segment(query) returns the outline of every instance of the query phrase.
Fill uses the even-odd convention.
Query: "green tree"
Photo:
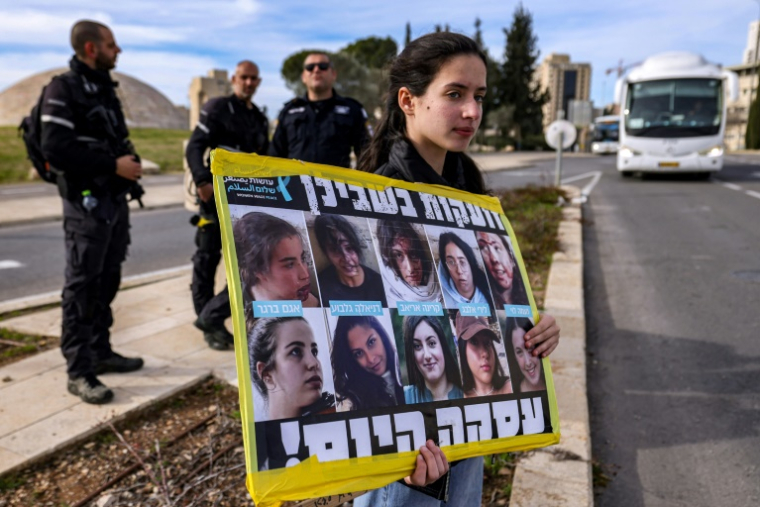
[[[760,149],[760,96],[757,96],[751,105],[749,110],[746,130],[745,135],[745,145],[746,149]]]
[[[515,10],[512,24],[508,29],[504,29],[506,40],[504,59],[502,66],[503,78],[501,85],[501,104],[514,106],[513,117],[516,129],[516,137],[519,143],[525,137],[542,135],[542,107],[549,99],[548,92],[541,92],[539,84],[533,82],[533,72],[540,53],[537,47],[537,37],[533,34],[532,15],[520,4]]]
[[[410,43],[412,39],[411,26],[409,22],[407,22],[406,25],[405,40],[404,45],[405,47]]]
[[[376,108],[382,105],[382,92],[388,84],[381,69],[371,68],[359,62],[357,58],[343,51],[335,53],[322,50],[301,50],[287,57],[284,61],[281,70],[281,74],[288,88],[292,90],[297,96],[304,96],[307,90],[301,79],[304,59],[311,53],[323,53],[328,55],[337,73],[337,78],[333,88],[338,94],[356,99],[365,107],[371,117]]]
[[[369,68],[377,69],[381,69],[398,54],[398,45],[391,37],[381,38],[372,36],[362,39],[356,41],[343,48],[340,52],[348,54],[355,58],[361,64]]]
[[[323,53],[331,56],[331,53],[325,50],[317,49],[305,49],[292,54],[284,60],[281,70],[281,75],[284,80],[287,87],[297,95],[303,95],[306,90],[301,80],[301,76],[303,71],[303,63],[308,55],[314,53]]]
[[[500,137],[506,136],[506,132],[511,128],[512,118],[512,112],[502,111],[498,114],[490,114],[500,108],[501,104],[501,92],[503,80],[502,68],[499,63],[492,58],[484,44],[481,27],[481,20],[476,17],[475,24],[475,33],[473,38],[485,55],[487,62],[487,92],[483,104],[483,118],[482,125],[476,136],[476,144],[487,144],[487,130],[493,129],[504,134]],[[503,144],[503,141],[496,144]]]

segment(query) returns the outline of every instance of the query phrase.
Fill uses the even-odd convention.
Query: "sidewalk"
[[[87,437],[102,428],[104,423],[144,409],[213,375],[237,386],[234,354],[209,350],[200,332],[192,324],[195,317],[189,291],[190,275],[182,273],[171,278],[131,288],[122,287],[113,304],[115,325],[112,330],[112,343],[119,353],[144,357],[146,365],[142,370],[129,374],[102,376],[103,382],[115,391],[114,402],[101,406],[87,405],[66,391],[65,361],[57,348],[0,368],[0,475],[26,466]],[[593,506],[591,474],[591,446],[589,432],[585,368],[585,329],[582,274],[583,266],[580,210],[576,205],[565,209],[565,219],[560,226],[561,253],[555,254],[549,277],[546,300],[547,311],[556,317],[562,330],[562,343],[552,356],[552,367],[559,408],[562,439],[560,445],[531,452],[518,465],[512,490],[511,506]],[[2,321],[0,326],[29,333],[60,336],[60,307]],[[216,277],[220,289],[224,283],[224,275]]]
[[[120,291],[113,305],[115,323],[112,329],[112,345],[121,353],[143,357],[146,366],[141,370],[130,374],[107,374],[100,377],[115,392],[114,402],[101,406],[87,405],[66,391],[65,362],[58,348],[0,368],[0,475],[39,460],[65,446],[85,438],[99,429],[105,421],[118,419],[133,411],[140,410],[206,379],[211,373],[237,386],[234,356],[231,352],[214,352],[205,343],[201,332],[192,325],[195,317],[189,292],[190,275],[183,275],[171,279]],[[3,321],[2,327],[30,333],[60,336],[60,307]]]

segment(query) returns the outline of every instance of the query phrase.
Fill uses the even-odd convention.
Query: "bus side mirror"
[[[722,70],[722,76],[725,83],[725,87],[726,93],[728,97],[728,101],[731,102],[738,100],[739,93],[738,78],[737,74],[731,71],[727,70]]]

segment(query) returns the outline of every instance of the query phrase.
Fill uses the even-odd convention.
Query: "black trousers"
[[[195,312],[203,320],[214,325],[222,325],[231,314],[228,290],[226,286],[219,294],[214,295],[214,286],[216,270],[222,257],[222,247],[219,220],[213,197],[208,203],[200,202],[200,214],[202,218],[211,222],[197,228],[195,240],[197,249],[192,259],[193,265],[193,274],[191,290]]]
[[[65,282],[62,294],[62,323],[61,350],[66,359],[69,378],[75,378],[93,373],[93,361],[108,358],[112,353],[110,341],[110,328],[113,323],[113,315],[110,306],[117,293],[121,279],[121,265],[126,257],[130,239],[129,210],[125,198],[111,200],[105,198],[91,214],[83,209],[80,203],[64,200],[64,225],[66,256]]]

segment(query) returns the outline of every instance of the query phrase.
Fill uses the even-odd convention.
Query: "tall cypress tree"
[[[549,99],[548,92],[542,93],[538,83],[533,83],[533,77],[534,69],[540,53],[536,46],[538,38],[533,34],[532,16],[521,4],[515,9],[512,25],[504,31],[506,38],[506,44],[502,68],[503,76],[501,91],[501,103],[514,107],[513,119],[518,129],[517,138],[522,139],[530,135],[537,135],[542,133],[542,107]]]
[[[405,36],[404,47],[405,47],[410,43],[412,39],[410,22],[406,22],[406,32]]]
[[[482,127],[478,132],[477,141],[482,144],[485,142],[485,130],[490,127],[498,127],[505,133],[509,126],[507,125],[493,125],[488,120],[489,113],[499,107],[501,102],[502,76],[502,70],[500,65],[490,55],[484,43],[481,27],[482,21],[477,17],[474,24],[475,28],[475,33],[473,38],[485,55],[487,60],[487,92],[483,104],[483,118]]]
[[[745,135],[745,145],[746,149],[760,149],[760,97],[756,97],[750,106],[748,116],[747,125]],[[760,86],[758,91],[760,92]]]

